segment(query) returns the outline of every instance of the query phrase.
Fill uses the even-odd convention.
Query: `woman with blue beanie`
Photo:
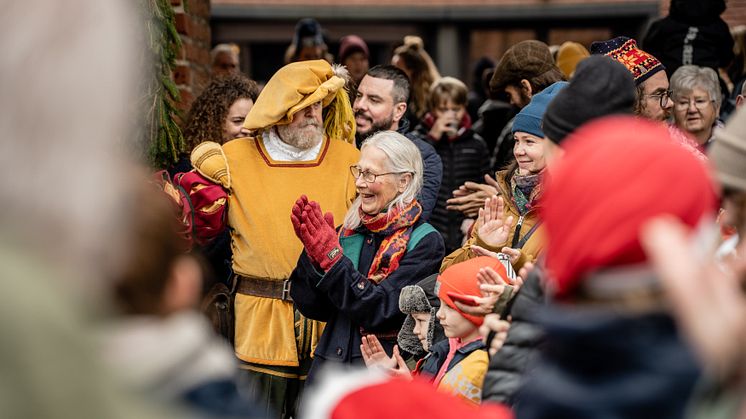
[[[544,241],[538,218],[538,207],[542,189],[540,183],[548,161],[558,149],[558,145],[547,139],[542,129],[542,120],[547,107],[557,93],[569,83],[561,81],[551,85],[533,97],[530,102],[515,118],[512,130],[515,140],[514,153],[515,161],[505,169],[496,173],[499,194],[487,199],[468,240],[463,246],[446,257],[441,267],[441,272],[451,265],[478,256],[471,248],[475,245],[490,251],[506,253],[510,256],[513,267],[517,271],[527,262],[533,262],[543,250]]]

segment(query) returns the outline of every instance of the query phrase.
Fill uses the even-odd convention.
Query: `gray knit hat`
[[[708,150],[708,156],[715,168],[716,176],[724,187],[739,191],[746,192],[746,106],[739,108],[730,119],[724,128],[716,130],[715,135],[715,140]]]

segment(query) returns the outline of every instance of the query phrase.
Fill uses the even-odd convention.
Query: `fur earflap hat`
[[[291,63],[278,70],[267,83],[249,112],[243,126],[250,130],[266,129],[275,125],[289,124],[297,112],[321,100],[323,108],[332,107],[325,110],[324,126],[326,135],[330,138],[342,140],[350,143],[354,142],[355,127],[354,116],[348,95],[344,87],[348,76],[347,70],[340,66],[333,66],[324,60],[311,60]]]
[[[433,344],[445,339],[445,337],[442,327],[436,317],[436,312],[440,306],[440,302],[435,292],[435,288],[438,274],[433,274],[415,285],[407,286],[402,289],[399,299],[399,310],[407,315],[398,335],[398,343],[401,348],[407,352],[417,356],[422,355],[426,352],[418,338],[414,333],[415,320],[412,315],[414,313],[430,313],[430,318],[427,336],[428,344],[431,348]]]

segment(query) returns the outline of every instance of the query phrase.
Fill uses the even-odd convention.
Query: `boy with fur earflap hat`
[[[447,339],[436,343],[430,348],[429,353],[417,366],[411,374],[429,378],[438,390],[452,394],[472,404],[479,404],[481,400],[482,385],[488,365],[488,356],[485,345],[479,333],[479,328],[485,320],[483,316],[469,315],[458,309],[453,300],[468,302],[481,295],[477,277],[480,271],[493,270],[507,282],[507,273],[503,264],[496,258],[481,256],[450,266],[438,278],[434,289],[441,303],[436,315]],[[409,371],[395,346],[393,358],[388,358],[373,336],[363,338],[362,350],[367,365],[377,364],[389,368],[397,375],[408,375]]]

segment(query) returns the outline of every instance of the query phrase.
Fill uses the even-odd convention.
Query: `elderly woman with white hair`
[[[435,229],[421,219],[422,207],[416,198],[423,183],[423,164],[417,147],[405,137],[393,131],[385,131],[374,135],[362,144],[359,163],[349,168],[356,180],[357,196],[347,213],[341,227],[335,230],[331,213],[324,215],[319,204],[302,195],[292,209],[291,219],[297,235],[304,245],[304,250],[292,275],[290,294],[302,315],[328,323],[313,354],[314,359],[309,378],[315,374],[322,363],[364,364],[360,348],[363,336],[374,334],[391,355],[404,317],[399,309],[398,302],[401,289],[437,272],[444,254],[443,239]]]
[[[670,80],[670,86],[674,103],[673,112],[675,125],[680,129],[690,134],[701,147],[707,147],[708,143],[712,140],[715,127],[720,125],[719,116],[721,104],[721,91],[718,76],[712,68],[689,65],[684,65],[675,71]]]

